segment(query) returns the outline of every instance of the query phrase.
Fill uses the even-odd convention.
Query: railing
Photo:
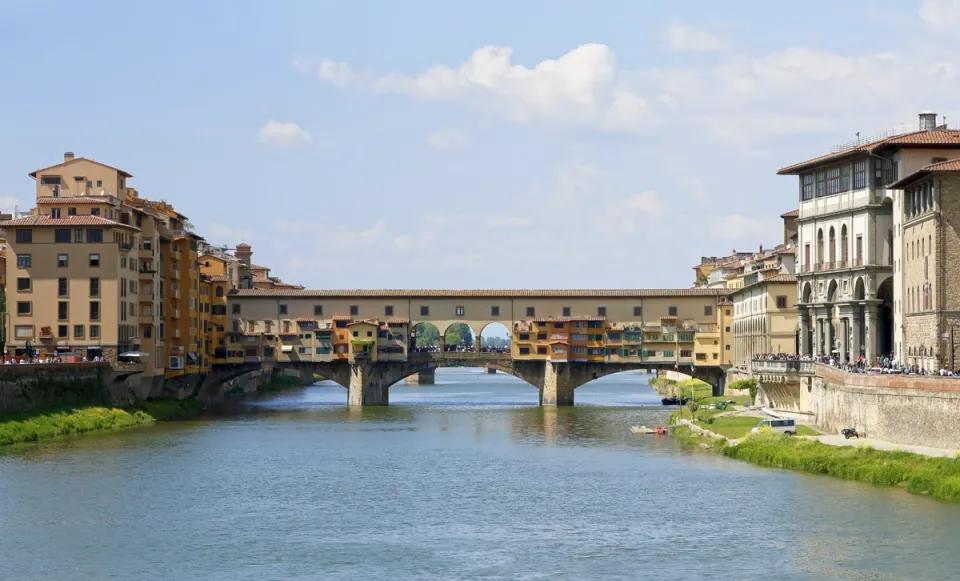
[[[479,352],[412,352],[408,354],[408,361],[420,361],[449,360],[510,360],[513,356],[509,353]]]
[[[813,374],[815,373],[816,362],[808,361],[788,360],[784,361],[768,360],[753,360],[751,363],[751,371],[757,373],[786,373]]]

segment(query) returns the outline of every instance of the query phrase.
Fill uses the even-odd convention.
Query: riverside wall
[[[835,433],[846,427],[853,427],[870,437],[893,443],[948,448],[960,448],[960,378],[924,377],[901,375],[852,374],[818,364],[815,376],[802,378],[798,387],[797,399],[799,412],[811,414],[815,424],[829,432]]]
[[[35,409],[67,405],[89,405],[128,406],[151,397],[163,395],[164,386],[162,377],[145,378],[121,365],[116,367],[107,362],[86,362],[78,363],[22,365],[0,365],[0,413],[9,413],[29,411]]]

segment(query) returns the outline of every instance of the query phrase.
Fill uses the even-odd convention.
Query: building
[[[910,174],[932,163],[960,157],[960,131],[936,125],[936,114],[921,112],[919,127],[915,131],[891,132],[837,147],[828,153],[781,169],[777,174],[797,176],[800,205],[797,226],[799,316],[801,329],[801,351],[805,354],[823,355],[833,354],[844,360],[852,360],[862,353],[871,362],[881,355],[893,354],[901,358],[902,332],[894,320],[900,316],[902,304],[893,300],[903,294],[896,287],[894,273],[899,272],[903,261],[900,255],[899,213],[894,211],[897,191],[890,187],[901,176]]]
[[[898,215],[899,254],[894,275],[897,287],[903,291],[897,296],[896,325],[902,327],[901,361],[932,372],[946,367],[952,370],[960,366],[960,240],[954,224],[960,224],[960,158],[926,165],[892,185],[897,191],[895,211]]]
[[[234,289],[227,298],[230,315],[227,349],[242,349],[244,361],[326,361],[364,357],[396,360],[407,357],[414,344],[416,324],[433,325],[441,338],[454,323],[468,324],[478,346],[488,323],[502,323],[510,329],[512,357],[521,360],[560,360],[705,365],[729,365],[733,308],[724,289],[609,291],[393,291],[319,291],[278,288]]]
[[[771,277],[759,279],[733,292],[730,296],[734,306],[733,357],[732,363],[737,366],[744,367],[753,359],[761,355],[773,353],[795,355],[798,351],[798,318],[795,306],[797,277],[791,273],[781,274],[774,271]]]

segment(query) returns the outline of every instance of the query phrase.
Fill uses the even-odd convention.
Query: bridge
[[[230,320],[221,357],[207,381],[208,387],[243,373],[293,371],[310,380],[314,373],[347,387],[349,405],[388,405],[390,386],[415,373],[429,373],[440,367],[488,367],[513,375],[539,389],[541,405],[573,405],[575,389],[597,378],[625,371],[670,369],[695,376],[711,384],[716,394],[722,394],[729,360],[733,308],[724,289],[606,290],[356,290],[238,289],[228,295]],[[502,325],[509,335],[510,351],[501,353],[483,351],[483,334],[494,324]],[[447,334],[457,326],[466,327],[475,344],[460,344],[454,352],[445,347]],[[439,342],[435,351],[425,351],[417,342],[426,327],[433,327]]]

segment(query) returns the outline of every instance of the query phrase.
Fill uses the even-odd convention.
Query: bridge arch
[[[493,321],[495,322],[489,322],[482,326],[477,335],[478,341],[482,350],[490,349],[505,350],[508,352],[511,346],[511,336],[509,328],[504,323]]]
[[[459,350],[470,351],[474,350],[476,346],[473,331],[468,324],[461,322],[455,322],[446,327],[443,333],[443,342],[445,350]]]
[[[436,326],[429,322],[420,322],[412,327],[411,331],[410,346],[412,351],[426,351],[432,349],[439,349],[442,336],[440,331]]]

